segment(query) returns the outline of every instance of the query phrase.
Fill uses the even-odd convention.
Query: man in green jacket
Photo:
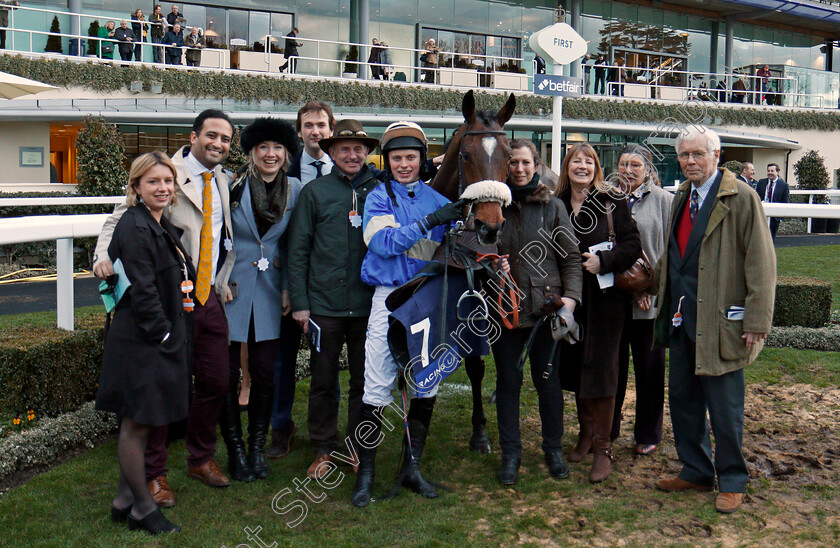
[[[319,145],[335,162],[330,173],[307,184],[300,195],[292,224],[289,245],[288,269],[290,294],[293,316],[305,333],[320,328],[320,351],[313,348],[310,361],[311,375],[308,416],[308,426],[311,439],[316,449],[316,456],[307,473],[308,478],[317,479],[332,471],[331,452],[348,453],[338,440],[336,395],[339,355],[345,339],[347,343],[350,380],[348,403],[348,438],[354,432],[359,421],[364,385],[365,337],[374,289],[361,281],[361,265],[367,250],[363,240],[362,219],[366,196],[380,183],[366,164],[366,157],[378,144],[378,140],[368,136],[359,121],[348,119],[336,123],[332,138],[320,140]]]
[[[677,156],[686,179],[674,197],[667,245],[657,268],[659,312],[655,324],[655,345],[670,347],[669,400],[676,450],[683,467],[678,477],[658,479],[655,487],[665,491],[711,491],[717,478],[719,490],[715,506],[720,513],[733,513],[740,507],[749,476],[742,449],[745,382],[743,369],[755,360],[771,327],[776,281],[776,257],[764,212],[756,192],[726,169],[719,169],[720,139],[711,129],[690,126],[677,139]],[[707,421],[707,410],[715,439],[714,461]]]

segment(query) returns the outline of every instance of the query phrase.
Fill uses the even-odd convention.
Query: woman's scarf
[[[523,201],[535,191],[537,190],[539,183],[539,175],[535,173],[529,183],[523,186],[518,186],[514,184],[509,184],[513,202],[519,202]]]
[[[249,185],[254,217],[260,236],[264,235],[274,224],[282,220],[286,208],[288,196],[288,183],[285,171],[281,169],[272,183],[265,183],[260,172],[252,163],[248,169]],[[271,193],[268,192],[267,187],[271,187]]]

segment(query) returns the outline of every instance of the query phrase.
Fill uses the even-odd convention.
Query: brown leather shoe
[[[655,484],[657,489],[668,492],[676,492],[690,490],[708,492],[712,490],[712,486],[699,485],[688,482],[678,477],[672,478],[660,478]]]
[[[721,513],[729,514],[733,513],[739,509],[743,500],[743,493],[736,493],[720,492],[717,497],[715,505],[716,510]]]
[[[148,482],[148,488],[157,505],[161,508],[170,508],[176,505],[174,494],[171,489],[165,476],[159,476]]]
[[[189,477],[199,480],[211,487],[226,487],[230,486],[230,481],[228,477],[223,474],[213,458],[198,467],[189,467]]]
[[[272,441],[267,453],[267,458],[280,458],[285,456],[290,452],[292,439],[297,429],[295,422],[291,422],[286,428],[279,430],[273,430],[272,435]]]
[[[332,462],[331,456],[327,453],[320,453],[315,459],[310,466],[307,472],[307,477],[311,479],[317,480],[321,478],[328,469],[328,467],[322,467],[319,471],[319,466],[324,462]]]

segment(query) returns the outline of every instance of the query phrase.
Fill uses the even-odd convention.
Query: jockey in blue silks
[[[461,218],[462,202],[452,203],[420,179],[420,168],[426,161],[427,139],[421,127],[411,122],[396,122],[387,128],[381,140],[381,150],[385,157],[387,179],[368,195],[363,218],[364,241],[369,247],[362,266],[361,279],[375,287],[365,346],[365,381],[360,426],[367,429],[364,440],[381,440],[382,410],[393,401],[392,393],[397,384],[399,369],[390,352],[387,339],[389,309],[384,304],[388,295],[411,278],[430,261],[452,221]],[[401,476],[401,484],[428,498],[438,497],[437,489],[421,476],[419,466],[437,393],[437,388],[418,396],[413,390],[407,418],[410,440]],[[352,495],[352,504],[362,507],[369,503],[374,482],[376,445],[360,442],[357,479]]]

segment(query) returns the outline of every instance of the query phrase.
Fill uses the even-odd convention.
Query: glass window
[[[155,151],[167,151],[167,127],[143,126],[139,126],[138,131],[138,148],[137,153],[142,154]]]
[[[269,34],[270,26],[270,14],[265,12],[251,11],[249,19],[249,44],[252,44],[255,51],[265,51],[265,37]]]
[[[593,54],[597,52],[602,51],[601,46],[602,39],[605,33],[608,33],[606,22],[601,18],[596,16],[584,16],[581,20],[582,33],[580,33],[587,42],[589,52]]]
[[[433,25],[448,26],[452,25],[455,0],[424,0],[422,7],[422,20],[426,23]],[[400,12],[395,9],[391,14],[396,16],[407,13],[404,11]],[[387,11],[391,11],[391,5]]]
[[[270,24],[270,32],[273,37],[285,37],[285,35],[289,33],[293,26],[293,15],[288,13],[271,13]]]
[[[469,60],[468,61],[469,45],[469,36],[465,33],[454,33],[454,46],[453,51],[456,52],[454,63],[455,67],[465,68]],[[463,55],[456,55],[458,54],[465,54]]]
[[[504,64],[507,67],[508,60],[502,58],[502,38],[495,36],[488,36],[486,39],[486,44],[487,66],[494,68]]]
[[[186,20],[186,24],[185,35],[188,34],[193,26],[198,26],[201,28],[206,16],[205,12],[206,10],[205,6],[186,4],[182,4],[180,11]],[[166,7],[163,8],[162,12],[164,16],[171,11],[171,4],[168,12]]]
[[[454,51],[455,33],[448,31],[438,31],[437,45],[442,51],[449,52]],[[452,55],[440,54],[439,59],[439,66],[451,66],[452,60]]]
[[[243,10],[236,10],[232,9],[228,10],[229,32],[229,39],[242,39],[248,42],[248,12]]]
[[[458,0],[454,6],[454,11],[453,24],[456,28],[479,29],[488,28],[488,21],[490,5],[486,0]]]
[[[470,44],[471,62],[480,67],[487,66],[487,60],[485,56],[486,42],[486,37],[479,35],[470,35]]]
[[[227,33],[226,14],[224,9],[207,7],[206,10],[206,25],[205,29],[206,47],[211,48],[223,48],[227,43]]]
[[[522,28],[522,7],[510,2],[490,2],[490,28],[491,32],[497,32],[501,34],[519,34]]]

